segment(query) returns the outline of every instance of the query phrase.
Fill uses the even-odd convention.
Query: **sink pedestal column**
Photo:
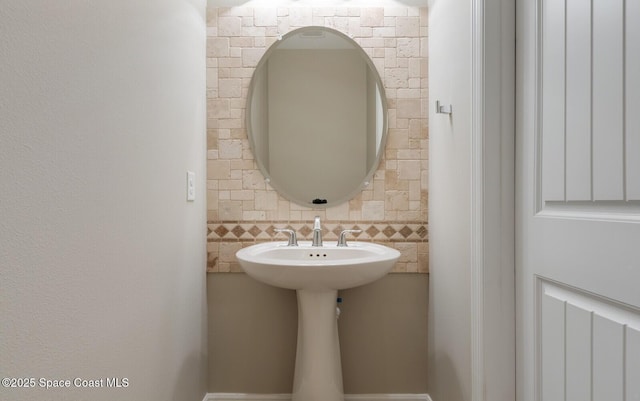
[[[336,313],[337,290],[316,291],[312,290],[297,290],[298,308],[298,330],[296,359],[293,390],[293,401],[344,401],[341,365]]]

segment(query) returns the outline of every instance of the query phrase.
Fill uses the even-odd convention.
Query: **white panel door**
[[[517,0],[516,195],[517,401],[640,401],[640,35],[640,0]]]

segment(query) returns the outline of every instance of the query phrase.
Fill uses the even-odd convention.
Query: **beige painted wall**
[[[220,273],[207,275],[209,318],[209,392],[267,393],[291,393],[293,380],[297,330],[297,308],[295,292],[264,285],[245,275]],[[426,393],[427,319],[428,275],[412,274],[394,274],[368,285],[339,292],[343,300],[339,325],[339,331],[345,394],[392,393]]]
[[[200,0],[135,0],[89,1],[3,0],[0,9],[0,262],[0,377],[63,379],[129,378],[128,388],[15,389],[0,387],[0,400],[78,400],[201,401],[206,391],[207,348],[205,277],[205,76],[205,2]],[[197,200],[192,203],[185,202],[185,171],[195,171]]]

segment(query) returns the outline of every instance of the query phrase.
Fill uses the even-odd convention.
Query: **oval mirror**
[[[316,207],[334,206],[353,198],[368,184],[377,168],[384,150],[387,129],[386,104],[382,82],[370,58],[356,42],[339,31],[323,27],[306,27],[289,32],[269,48],[258,64],[252,78],[247,99],[247,125],[250,144],[257,164],[274,189],[287,199],[303,206]]]

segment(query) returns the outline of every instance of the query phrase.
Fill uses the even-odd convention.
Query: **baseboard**
[[[345,401],[432,401],[428,394],[345,394]]]
[[[232,393],[208,393],[202,401],[291,401],[291,394],[254,394]]]
[[[254,394],[232,393],[207,393],[202,401],[291,401],[291,394]],[[432,401],[428,394],[345,394],[345,401]]]

